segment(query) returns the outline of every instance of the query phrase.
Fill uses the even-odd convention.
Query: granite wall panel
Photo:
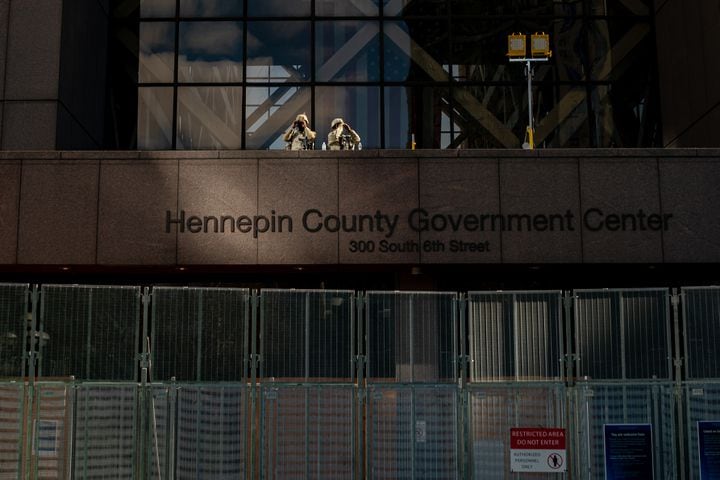
[[[310,264],[337,263],[339,231],[335,230],[334,225],[326,222],[338,215],[338,163],[336,158],[304,158],[300,161],[291,159],[269,159],[261,162],[259,166],[259,208],[257,212],[259,225],[265,224],[266,233],[258,233],[258,261],[262,264]]]
[[[410,227],[409,217],[419,204],[418,187],[418,160],[414,158],[364,158],[340,158],[339,163],[339,200],[340,222],[346,222],[347,227],[340,231],[339,252],[339,261],[344,264],[383,263],[411,264],[420,262],[420,234]]]
[[[581,196],[583,248],[584,261],[592,263],[662,263],[662,232],[666,223],[660,205],[657,161],[653,158],[585,158],[580,163],[580,184]]]
[[[502,237],[503,253],[503,263],[576,263],[582,261],[580,211],[579,207],[578,170],[577,160],[568,158],[560,159],[543,158],[539,159],[505,159],[500,165],[501,210],[506,222]]]
[[[5,101],[3,111],[2,149],[7,150],[51,150],[55,149],[56,135],[57,102],[51,101]]]
[[[99,162],[95,160],[33,160],[23,160],[20,206],[20,216],[18,240],[18,264],[94,264],[96,260],[98,185]]]
[[[494,214],[500,212],[499,178],[498,167],[500,160],[495,158],[461,158],[457,159],[441,158],[436,160],[423,158],[419,166],[419,206],[421,210],[414,221],[426,229],[420,232],[421,254],[421,263],[500,263],[502,256],[501,231],[492,229],[489,222],[482,226],[479,220],[483,215]]]
[[[178,160],[150,159],[139,159],[135,160],[109,160],[102,163],[100,174],[99,222],[98,241],[98,263],[112,265],[173,265],[177,263],[176,255],[178,238],[178,225],[170,221],[179,218],[178,191]]]
[[[12,264],[16,263],[17,255],[17,240],[19,209],[20,175],[21,167],[20,160],[0,160],[0,263],[5,264]]]
[[[659,160],[663,210],[672,216],[669,230],[664,233],[665,262],[720,262],[720,190],[717,185],[720,180],[720,165],[717,158],[673,158]]]
[[[184,212],[185,224],[178,236],[178,264],[257,264],[257,252],[258,240],[251,232],[243,233],[246,228],[244,224],[238,225],[242,217],[251,218],[257,214],[257,160],[190,160],[180,163],[179,198],[179,212]],[[198,227],[188,223],[194,217],[202,220],[202,225]]]

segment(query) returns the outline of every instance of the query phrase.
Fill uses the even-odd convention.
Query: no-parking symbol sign
[[[511,428],[511,472],[566,472],[566,437],[564,428]]]

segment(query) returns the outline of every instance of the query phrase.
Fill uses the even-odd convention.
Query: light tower
[[[546,62],[552,56],[548,34],[535,32],[537,33],[531,35],[530,48],[530,56],[527,55],[527,35],[520,33],[515,33],[508,35],[508,50],[507,54],[510,62],[524,62],[526,67],[525,72],[527,78],[528,100],[528,125],[526,130],[527,136],[527,141],[522,144],[524,149],[534,149],[534,131],[532,101],[532,88],[533,62]]]

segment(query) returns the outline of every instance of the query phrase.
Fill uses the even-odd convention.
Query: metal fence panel
[[[302,386],[271,386],[267,384],[261,388],[261,436],[262,448],[261,457],[262,479],[334,479],[343,480],[355,478],[355,447],[354,443],[355,393],[353,386],[308,385]]]
[[[44,285],[41,290],[40,322],[38,336],[38,376],[49,377],[66,377],[73,376],[78,379],[105,380],[136,380],[136,371],[140,321],[140,287],[135,287]]]
[[[603,384],[582,382],[575,390],[575,394],[573,423],[577,429],[575,437],[577,441],[575,458],[576,478],[605,480],[604,435],[604,424],[652,424],[652,430],[654,475],[655,479],[677,479],[678,475],[675,442],[675,400],[674,385],[670,383],[638,384]]]
[[[543,292],[472,292],[468,293],[469,351],[471,362],[470,381],[525,380],[559,380],[564,377],[562,360],[564,355],[562,335],[562,297],[559,291]]]
[[[353,337],[355,304],[354,292],[348,291],[317,290],[261,290],[260,295],[260,380],[264,381],[273,379],[348,382],[354,379],[353,361],[354,353]]]
[[[73,472],[76,479],[102,479],[106,478],[127,479],[135,478],[137,435],[137,385],[107,384],[101,385],[81,384],[76,387],[75,399]]]
[[[240,381],[247,377],[247,363],[250,309],[249,289],[155,287],[152,291],[152,321],[150,334],[152,339],[152,380],[166,381],[174,378],[179,381]]]
[[[175,477],[179,479],[191,479],[202,478],[225,479],[245,478],[246,470],[245,454],[247,417],[247,400],[246,387],[242,385],[222,386],[205,385],[201,386],[185,385],[179,387],[177,391],[176,429]]]
[[[368,379],[371,383],[382,382],[454,382],[457,377],[457,295],[452,293],[432,292],[419,293],[411,292],[368,292],[366,299],[366,351],[368,362]]]
[[[608,379],[670,379],[672,374],[669,291],[665,289],[638,289],[634,290],[578,290],[574,292],[575,302],[575,320],[576,352],[579,356],[578,367],[578,376],[595,380]]]
[[[685,402],[686,427],[683,442],[687,449],[690,478],[700,479],[700,455],[698,431],[698,422],[703,421],[720,422],[720,382],[715,382],[709,382],[686,384],[683,389]],[[708,454],[712,454],[717,445],[708,447]]]
[[[27,314],[29,290],[29,284],[0,284],[0,377],[19,377],[24,375],[24,370],[26,354],[26,341],[28,322]]]
[[[138,459],[138,479],[148,478],[160,480],[172,478],[175,467],[175,450],[177,431],[177,413],[177,390],[174,385],[153,384],[155,385],[140,386],[138,391],[140,415],[139,430],[139,440],[136,452]]]
[[[35,388],[35,403],[32,411],[33,415],[31,457],[31,478],[58,479],[70,478],[71,459],[73,444],[73,416],[74,390],[69,384],[59,383],[36,383]]]
[[[514,427],[535,427],[562,428],[566,427],[565,388],[564,383],[545,385],[499,385],[495,384],[479,385],[470,385],[468,389],[469,429],[469,452],[471,460],[472,478],[487,479],[521,478],[520,474],[513,474],[510,469],[510,429]],[[555,478],[563,475],[557,474],[540,475],[546,478]]]
[[[422,385],[385,387],[380,385],[368,387],[367,403],[367,478],[378,479],[454,479],[458,477],[460,470],[458,442],[458,396],[456,387],[447,385],[435,386]]]
[[[26,419],[25,415],[26,411],[25,387],[23,383],[2,382],[0,388],[0,479],[7,480],[23,478],[21,474],[23,470],[21,462],[24,443],[23,430],[26,428],[23,423]]]
[[[720,344],[720,287],[714,287],[690,288],[681,288],[685,346],[686,374],[688,379],[705,379],[720,377],[720,356],[717,351]]]

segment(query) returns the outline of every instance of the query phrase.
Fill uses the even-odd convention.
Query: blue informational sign
[[[720,479],[720,421],[698,421],[698,443],[700,474],[700,480]]]
[[[653,469],[652,426],[648,424],[605,424],[604,429],[605,453],[605,480],[614,480],[637,479],[650,480],[654,478]]]

